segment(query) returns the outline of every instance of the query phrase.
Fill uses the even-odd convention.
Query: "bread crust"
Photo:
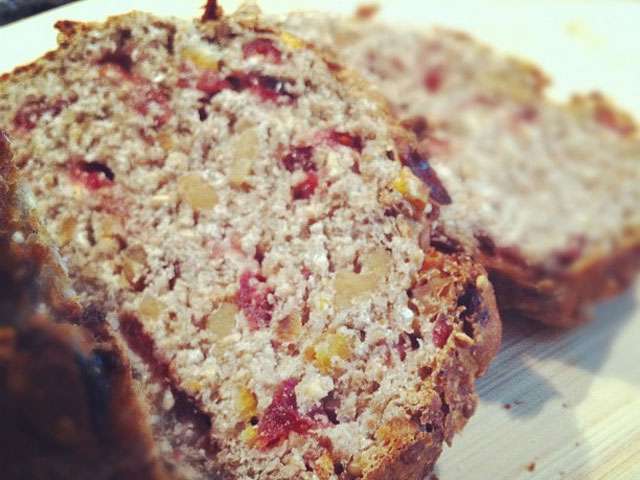
[[[2,393],[0,400],[4,420],[0,429],[0,441],[4,446],[0,454],[4,479],[110,478],[161,480],[168,478],[155,453],[146,421],[147,417],[134,392],[128,363],[120,347],[103,324],[82,325],[83,311],[72,298],[62,268],[39,223],[23,195],[10,160],[9,144],[4,134],[0,133],[0,244],[4,253],[0,259],[0,381]]]

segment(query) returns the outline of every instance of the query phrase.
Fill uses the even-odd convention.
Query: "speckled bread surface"
[[[181,478],[278,479],[421,479],[431,469],[442,448],[466,422],[475,408],[474,380],[485,371],[500,342],[500,325],[492,290],[483,268],[461,252],[446,252],[430,241],[438,204],[450,201],[448,195],[410,134],[399,126],[362,80],[297,37],[264,20],[253,6],[223,17],[211,2],[203,20],[184,21],[135,12],[99,24],[59,23],[59,49],[0,80],[0,119],[14,138],[17,166],[33,191],[83,307],[92,311],[126,342],[138,387],[147,400],[156,445]]]
[[[640,136],[631,118],[598,94],[577,96],[565,105],[554,102],[544,96],[548,78],[535,66],[500,54],[463,33],[441,28],[420,31],[381,24],[370,18],[375,9],[363,8],[356,19],[338,18],[320,14],[293,14],[284,22],[287,29],[338,51],[343,61],[364,75],[388,99],[394,112],[421,138],[421,151],[427,152],[454,202],[441,209],[442,240],[453,251],[462,245],[473,250],[490,273],[502,312],[516,312],[552,325],[569,326],[585,320],[585,305],[619,292],[631,282],[640,267]]]

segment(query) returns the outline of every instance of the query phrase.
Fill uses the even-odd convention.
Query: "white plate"
[[[466,429],[444,453],[436,471],[441,480],[587,479],[640,480],[640,356],[637,343],[640,339],[640,284],[634,289],[623,296],[598,308],[594,322],[570,332],[559,332],[528,323],[506,321],[504,346],[487,376],[479,382],[480,407]],[[545,0],[529,1],[423,1],[397,0],[386,2],[381,16],[394,22],[418,25],[441,24],[462,28],[505,51],[532,59],[543,67],[554,80],[553,95],[563,99],[573,92],[600,89],[640,117],[640,3],[629,1],[598,2]],[[54,21],[59,19],[100,20],[110,15],[136,9],[184,17],[199,15],[203,0],[139,0],[125,2],[86,0],[0,28],[0,45],[4,46],[0,62],[1,72],[34,59],[55,45]],[[293,9],[314,9],[350,13],[358,2],[351,0],[264,0],[259,3],[266,12],[281,13]],[[231,11],[239,1],[222,2]]]

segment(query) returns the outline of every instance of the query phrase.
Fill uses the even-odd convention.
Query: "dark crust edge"
[[[4,134],[0,131],[0,244],[5,252],[0,259],[2,314],[0,321],[0,404],[4,418],[0,432],[0,443],[6,446],[0,453],[4,479],[49,479],[56,478],[165,480],[169,478],[155,452],[146,421],[147,415],[139,402],[132,383],[130,368],[118,341],[113,338],[105,324],[82,325],[82,309],[64,290],[67,284],[61,267],[38,220],[23,202],[15,169],[11,161],[10,146]],[[24,243],[12,242],[12,234],[18,230],[24,233]]]
[[[525,265],[507,259],[492,257],[480,253],[480,261],[486,266],[495,288],[500,309],[505,314],[514,314],[537,320],[550,326],[566,328],[577,326],[589,320],[586,307],[593,302],[609,298],[623,291],[632,284],[640,268],[640,233],[627,239],[624,245],[619,247],[610,255],[592,257],[582,262],[575,268],[555,273],[541,273],[536,269],[530,269]]]

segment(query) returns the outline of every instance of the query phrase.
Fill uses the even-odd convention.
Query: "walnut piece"
[[[178,191],[182,199],[195,210],[204,210],[213,208],[217,203],[218,198],[216,193],[212,186],[198,174],[190,173],[179,178],[178,183]]]

